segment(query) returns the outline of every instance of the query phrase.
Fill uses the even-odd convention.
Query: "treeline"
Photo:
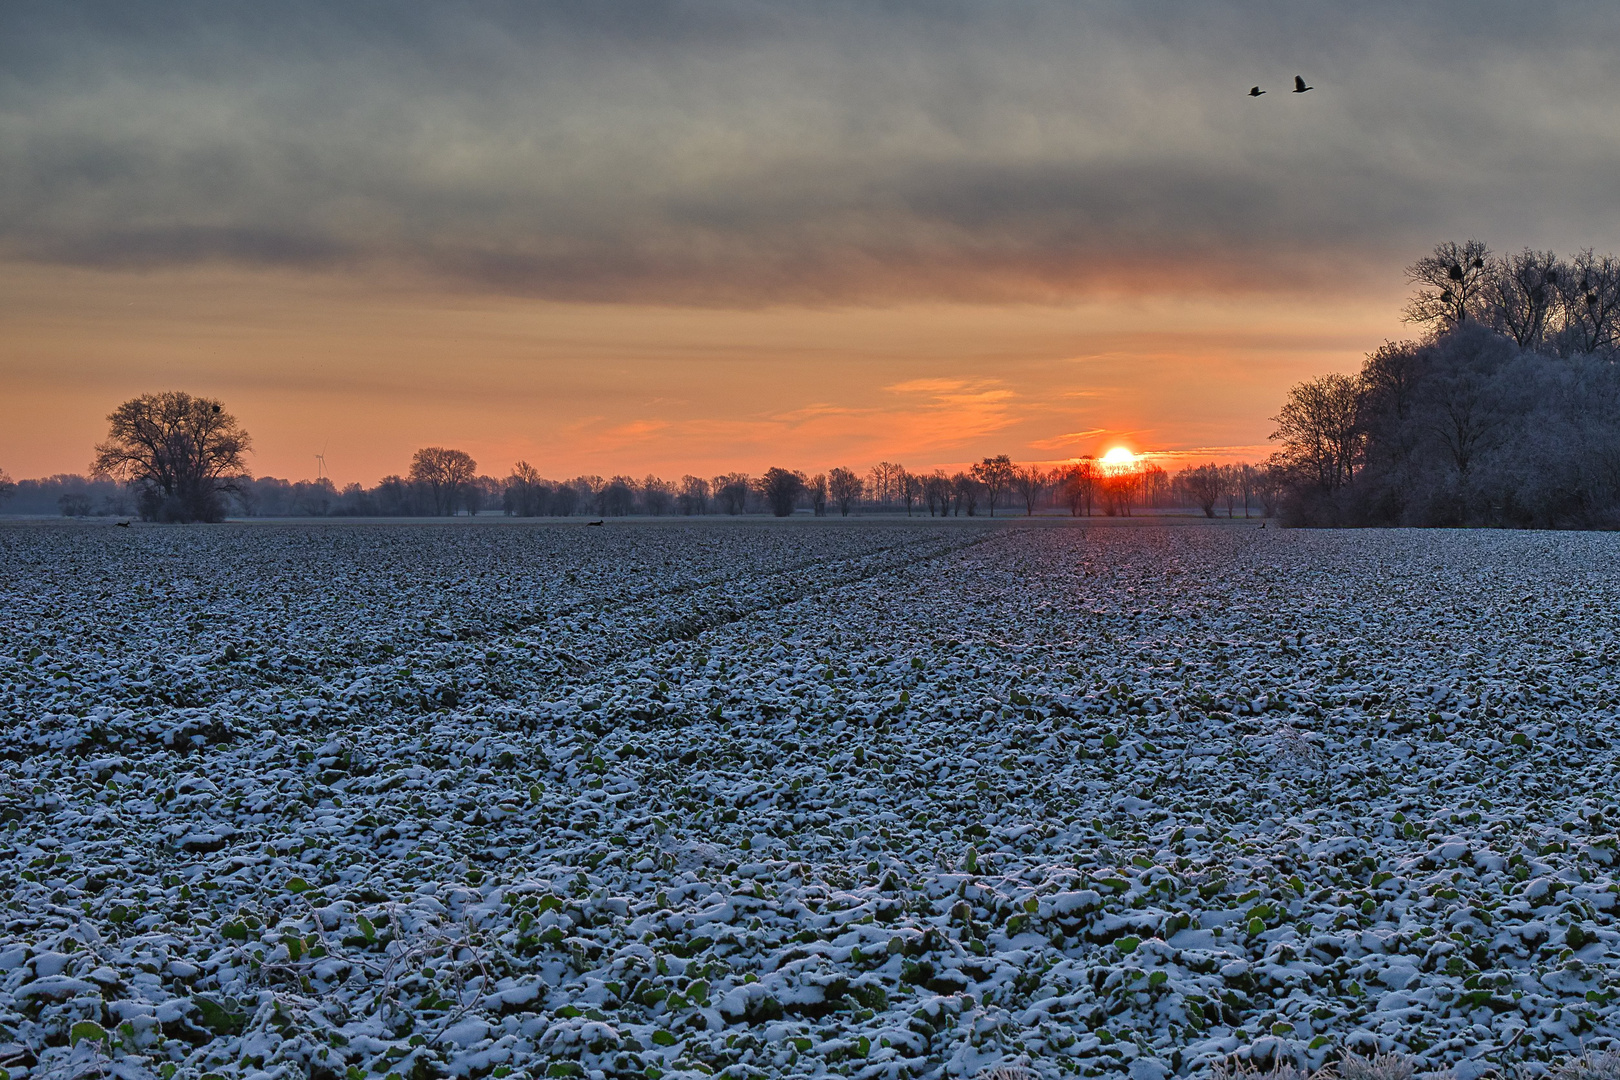
[[[1387,344],[1369,356],[1357,374],[1325,376],[1293,387],[1276,421],[1279,449],[1269,464],[1284,488],[1284,514],[1292,523],[1312,525],[1615,528],[1620,522],[1620,260],[1586,251],[1567,259],[1531,250],[1498,258],[1478,241],[1443,244],[1407,270],[1416,288],[1406,316],[1425,331],[1420,339]]]
[[[58,515],[72,517],[109,516],[131,516],[136,512],[135,501],[128,487],[109,479],[97,480],[74,474],[59,474],[39,479],[29,479],[13,482],[0,470],[0,506],[6,513],[35,516]]]
[[[463,451],[432,447],[418,451],[405,475],[389,475],[373,486],[337,485],[328,478],[299,481],[237,475],[217,493],[220,504],[208,507],[212,519],[229,514],[265,517],[407,517],[500,514],[523,517],[791,514],[804,511],[819,516],[880,512],[947,517],[1052,514],[1127,516],[1140,509],[1198,508],[1207,516],[1272,515],[1278,490],[1268,470],[1250,464],[1190,466],[1173,475],[1159,466],[1139,461],[1119,466],[1088,458],[1055,468],[1015,463],[1006,455],[987,458],[966,470],[915,472],[898,463],[882,462],[863,473],[844,467],[813,475],[776,467],[756,477],[739,471],[706,478],[688,474],[678,479],[586,476],[549,480],[526,462],[519,462],[505,478],[479,474],[476,461]],[[148,482],[61,475],[15,484],[8,513],[75,517],[142,515],[163,521],[165,502]],[[0,473],[0,500],[5,497],[4,477]]]
[[[1173,475],[1151,463],[1111,466],[1089,458],[1055,469],[1013,462],[1008,455],[992,456],[963,471],[914,472],[897,463],[881,462],[863,474],[842,467],[815,474],[775,467],[756,477],[739,471],[706,478],[689,474],[679,478],[581,475],[567,480],[546,479],[528,462],[518,462],[506,478],[478,474],[476,462],[462,451],[428,448],[418,452],[407,475],[386,477],[372,489],[354,483],[340,490],[329,480],[291,482],[269,478],[242,482],[239,497],[244,513],[263,516],[444,516],[493,512],[520,517],[589,515],[594,517],[774,514],[848,515],[860,512],[895,512],[932,517],[991,516],[1065,511],[1076,516],[1127,516],[1139,508],[1199,507],[1212,518],[1223,506],[1228,516],[1272,513],[1277,490],[1266,471],[1253,465],[1191,467]]]

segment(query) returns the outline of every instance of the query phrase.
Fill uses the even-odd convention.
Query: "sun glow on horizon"
[[[1101,459],[1103,465],[1116,468],[1131,465],[1137,460],[1137,456],[1123,446],[1117,446],[1108,450]]]

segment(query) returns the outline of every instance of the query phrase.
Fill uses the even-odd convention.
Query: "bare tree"
[[[1558,285],[1560,294],[1562,322],[1558,344],[1560,353],[1566,356],[1579,353],[1610,354],[1620,347],[1620,261],[1611,255],[1595,256],[1589,247],[1578,254],[1567,270],[1560,271]]]
[[[969,473],[957,472],[951,480],[955,493],[956,515],[960,516],[965,511],[967,516],[975,516],[979,498],[985,487],[970,471]]]
[[[1236,465],[1234,477],[1237,490],[1242,499],[1246,519],[1250,518],[1250,506],[1257,493],[1260,480],[1260,471],[1253,465],[1247,462]]]
[[[900,479],[905,473],[904,467],[899,464],[884,461],[876,464],[868,472],[865,493],[872,501],[880,505],[887,506],[899,501],[901,484]]]
[[[4,469],[0,469],[0,503],[3,503],[15,495],[16,489],[16,484]]]
[[[1408,280],[1420,287],[1407,306],[1407,320],[1441,332],[1455,327],[1472,318],[1479,319],[1484,305],[1484,288],[1488,278],[1486,261],[1491,253],[1481,241],[1470,240],[1462,244],[1448,242],[1438,245],[1433,252],[1407,268]]]
[[[735,472],[716,477],[713,482],[714,497],[721,513],[729,515],[739,515],[746,512],[748,497],[752,484],[750,477],[745,473]]]
[[[1071,511],[1071,516],[1080,516],[1083,509],[1088,518],[1092,514],[1098,478],[1098,470],[1094,459],[1086,456],[1063,471],[1061,482],[1061,490],[1064,501]]]
[[[838,467],[830,470],[827,475],[829,496],[838,507],[842,516],[848,516],[853,505],[861,496],[864,485],[862,479],[849,469]]]
[[[942,470],[937,469],[923,480],[923,496],[931,517],[937,513],[940,517],[948,516],[951,508],[953,489],[950,479]]]
[[[109,417],[109,438],[97,446],[90,473],[96,477],[112,477],[138,489],[140,511],[143,519],[173,521],[219,521],[224,513],[223,493],[239,491],[246,476],[245,454],[251,450],[251,438],[218,401],[175,391],[144,395],[121,404]]]
[[[1551,318],[1558,311],[1561,295],[1558,282],[1569,275],[1569,268],[1562,267],[1553,251],[1539,252],[1527,248],[1517,254],[1488,260],[1480,296],[1487,322],[1496,330],[1512,338],[1522,349],[1540,349],[1548,332]]]
[[[1014,469],[1012,485],[1023,500],[1026,507],[1026,516],[1031,516],[1040,496],[1046,488],[1049,478],[1046,472],[1035,466],[1025,466]]]
[[[1256,467],[1255,472],[1256,477],[1255,492],[1260,502],[1263,517],[1268,518],[1274,517],[1285,489],[1284,476],[1281,471],[1270,465],[1264,464]]]
[[[549,494],[548,488],[536,469],[527,462],[519,460],[514,466],[504,485],[503,504],[507,513],[514,516],[529,517],[537,516],[542,513]]]
[[[434,516],[451,516],[464,505],[476,474],[476,461],[464,451],[434,447],[427,447],[417,451],[413,457],[409,472],[409,480],[422,491]]]
[[[1279,425],[1270,437],[1283,445],[1274,457],[1278,464],[1299,475],[1323,491],[1332,492],[1349,482],[1361,460],[1364,437],[1358,422],[1359,390],[1357,381],[1343,374],[1333,373],[1293,386],[1279,415],[1272,419]]]
[[[674,485],[655,476],[649,474],[641,484],[641,501],[644,512],[652,515],[659,516],[670,513],[675,504],[676,493]]]
[[[776,467],[768,469],[756,483],[756,489],[770,506],[774,515],[778,517],[787,517],[793,513],[799,498],[806,491],[807,481],[803,473]]]
[[[677,496],[677,504],[681,513],[689,516],[706,513],[708,509],[710,497],[710,485],[708,480],[689,474],[682,477]]]
[[[1220,466],[1222,484],[1221,499],[1224,503],[1227,510],[1229,520],[1235,516],[1235,507],[1239,497],[1239,479],[1237,466],[1232,465]]]
[[[1103,497],[1105,513],[1109,516],[1130,516],[1132,508],[1141,490],[1142,474],[1139,467],[1130,465],[1105,470],[1102,474],[1099,486]]]
[[[913,506],[922,494],[922,478],[908,471],[902,469],[897,481],[899,488],[899,492],[905,504],[907,517],[911,516]]]
[[[584,500],[591,496],[588,488],[581,491],[580,480],[575,480],[558,484],[551,494],[549,508],[552,515],[566,517],[573,515]]]
[[[604,516],[624,517],[635,511],[637,483],[630,476],[616,475],[609,480],[597,494],[597,511]]]
[[[827,476],[822,472],[809,479],[807,491],[814,516],[821,517],[826,515],[829,493]]]
[[[1016,469],[1009,456],[1004,453],[993,458],[987,457],[971,468],[971,474],[984,488],[990,508],[990,516],[994,517],[996,506],[1002,495],[1008,491],[1014,480]]]
[[[1162,506],[1169,495],[1172,485],[1171,478],[1165,469],[1157,465],[1143,464],[1140,468],[1140,488],[1143,501],[1145,505],[1156,508]]]
[[[1190,500],[1204,512],[1207,518],[1214,518],[1214,506],[1220,499],[1225,487],[1225,480],[1219,467],[1213,463],[1184,469],[1178,476],[1178,482]]]

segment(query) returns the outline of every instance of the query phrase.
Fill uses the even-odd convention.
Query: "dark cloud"
[[[1620,21],[1612,6],[1463,3],[1423,5],[934,3],[926,4],[153,4],[9,4],[0,10],[0,248],[12,258],[97,267],[223,262],[430,275],[466,287],[556,298],[710,304],[883,302],[922,298],[1055,300],[1114,287],[1237,290],[1307,287],[1406,261],[1441,237],[1476,233],[1500,245],[1614,246],[1619,80],[1602,53]],[[1296,70],[1318,87],[1308,96],[1285,93]],[[1274,91],[1255,102],[1242,95],[1256,81]]]

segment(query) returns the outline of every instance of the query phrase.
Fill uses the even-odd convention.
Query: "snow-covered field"
[[[1620,1035],[1616,845],[1620,537],[1581,534],[1311,533],[1232,527],[687,522],[554,527],[246,526],[136,530],[38,523],[0,528],[0,897],[0,1062],[12,1080],[104,1070],[126,1077],[741,1076],[968,1076],[1019,1061],[1034,1075],[1194,1072],[1227,1055],[1323,1062],[1347,1049],[1395,1049],[1473,1076],[1495,1065],[1545,1063]]]

